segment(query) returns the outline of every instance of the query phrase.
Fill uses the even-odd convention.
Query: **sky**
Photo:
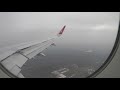
[[[46,39],[49,37],[55,36],[64,25],[66,25],[67,26],[65,31],[63,35],[59,41],[57,43],[64,46],[64,45],[72,47],[81,47],[86,45],[103,46],[101,47],[113,46],[117,33],[118,29],[119,17],[119,12],[0,12],[0,48],[15,44],[37,40],[41,40]]]

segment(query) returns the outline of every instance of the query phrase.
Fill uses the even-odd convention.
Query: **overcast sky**
[[[119,13],[111,12],[35,12],[37,13],[33,12],[0,12],[0,25],[1,31],[3,27],[4,28],[7,30],[6,28],[12,28],[12,29],[17,31],[18,29],[15,28],[20,28],[22,29],[20,30],[25,32],[26,30],[37,29],[45,28],[47,30],[46,28],[50,29],[59,28],[64,25],[67,25],[68,27],[69,28],[78,29],[82,28],[87,29],[87,28],[92,29],[109,29],[115,28],[117,23],[118,23],[118,18]]]
[[[119,20],[119,13],[117,12],[0,12],[0,40],[1,46],[7,44],[8,42],[12,44],[14,41],[14,44],[23,42],[28,41],[47,39],[47,37],[51,37],[53,36],[65,25],[67,26],[66,30],[63,36],[61,41],[63,45],[65,44],[69,44],[73,43],[78,45],[91,44],[96,44],[94,43],[101,45],[101,43],[105,45],[110,44],[108,45],[113,44],[117,33]]]

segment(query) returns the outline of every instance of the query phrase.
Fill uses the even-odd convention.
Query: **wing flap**
[[[23,65],[28,59],[20,54],[19,53],[15,53],[15,54],[10,55],[8,58],[4,59],[1,63],[5,68],[13,74],[17,76],[18,76],[21,70],[21,68]],[[20,76],[22,76],[21,74]]]

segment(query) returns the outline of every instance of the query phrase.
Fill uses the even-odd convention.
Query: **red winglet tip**
[[[61,29],[62,30],[58,33],[61,34],[64,32],[66,25]]]

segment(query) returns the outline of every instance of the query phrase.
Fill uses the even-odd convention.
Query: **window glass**
[[[119,13],[117,12],[0,12],[0,54],[1,54],[0,58],[1,63],[6,68],[10,66],[5,64],[13,63],[11,64],[16,63],[17,63],[17,65],[7,70],[18,76],[18,71],[20,77],[20,73],[26,78],[84,78],[90,75],[96,71],[106,60],[111,52],[115,42],[118,30],[119,18]],[[18,63],[22,63],[23,56],[17,57],[18,59],[13,61],[10,58],[8,61],[4,62],[5,58],[3,54],[3,52],[7,52],[16,50],[17,47],[21,46],[25,47],[24,42],[27,46],[27,44],[40,41],[47,40],[53,37],[56,37],[58,33],[65,24],[67,26],[66,27],[63,34],[59,37],[55,38],[54,43],[54,44],[35,56],[35,57],[29,59],[29,60],[25,59],[23,59],[27,61],[23,64],[24,65],[20,67]],[[26,49],[28,50],[24,50],[25,54],[29,49]],[[16,57],[18,55],[11,57],[12,59]],[[40,47],[45,46],[46,46],[46,44],[44,44]],[[38,50],[39,48],[35,49]],[[36,48],[36,46],[33,47]]]

